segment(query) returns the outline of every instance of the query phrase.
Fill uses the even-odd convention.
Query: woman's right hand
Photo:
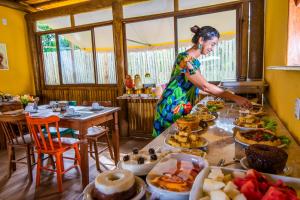
[[[249,108],[253,107],[252,106],[252,103],[246,98],[239,96],[235,95],[235,98],[233,99],[236,103],[242,107]]]

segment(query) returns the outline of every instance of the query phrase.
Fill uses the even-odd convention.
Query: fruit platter
[[[247,171],[229,168],[209,167],[201,171],[196,178],[190,194],[189,200],[298,200],[297,193],[299,197],[300,187],[300,180],[295,178],[288,177],[269,174],[264,174],[251,169]]]

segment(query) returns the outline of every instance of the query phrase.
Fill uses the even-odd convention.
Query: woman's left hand
[[[247,99],[243,97],[239,96],[236,96],[234,100],[237,104],[241,106],[246,108],[250,108],[252,107],[252,103]]]

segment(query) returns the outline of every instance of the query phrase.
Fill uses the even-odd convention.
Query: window
[[[245,38],[240,38],[240,29],[236,27],[242,27],[241,23],[236,21],[236,16],[243,8],[241,3],[235,3],[231,11],[225,11],[227,7],[218,6],[212,9],[213,13],[203,14],[199,10],[195,9],[188,13],[180,10],[231,2],[238,2],[238,0],[213,0],[209,1],[199,0],[179,0],[179,11],[174,13],[174,0],[151,0],[128,4],[123,6],[126,53],[126,73],[132,76],[139,74],[143,81],[146,73],[149,73],[157,84],[162,84],[169,81],[175,58],[175,49],[180,53],[190,47],[192,35],[190,28],[195,25],[202,26],[209,25],[214,27],[222,34],[219,43],[211,54],[200,58],[201,66],[201,72],[208,81],[216,81],[237,80],[237,67],[243,68],[248,66],[237,66],[238,63],[247,63],[238,52],[242,45],[237,45],[237,41],[245,41]],[[116,84],[118,78],[116,69],[112,25],[112,7],[84,13],[74,14],[74,27],[71,27],[71,19],[70,15],[37,21],[37,31],[48,31],[37,33],[42,43],[43,61],[46,85],[91,84]],[[157,15],[154,19],[152,14],[168,13],[163,15]],[[61,30],[67,27],[71,28]],[[177,44],[175,48],[175,39]]]
[[[93,57],[92,48],[92,44],[91,31],[84,31],[82,32],[78,32],[66,34],[59,35],[59,50],[61,65],[62,76],[62,80],[64,84],[78,84],[91,83],[95,83],[94,70]]]
[[[110,7],[111,8],[103,9],[91,12],[82,13],[74,15],[75,23],[76,27],[78,25],[89,24],[98,22],[109,21],[113,19],[112,12],[112,8]]]
[[[236,1],[239,1],[237,0],[179,0],[179,9],[181,10],[194,8],[208,6],[224,3]]]
[[[174,9],[174,1],[172,0],[152,0],[150,1],[143,2],[137,3],[135,3],[123,6],[123,12],[124,18],[128,18],[142,16],[154,14],[169,12],[172,12]]]
[[[41,40],[43,56],[44,70],[45,84],[48,85],[58,85],[60,84],[59,77],[58,60],[57,57],[57,50],[56,43],[55,34],[46,34],[41,36]]]
[[[173,64],[175,58],[174,41],[174,22],[173,18],[164,18],[157,20],[151,20],[126,24],[127,59],[128,72],[132,77],[136,74],[140,74],[142,81],[146,73],[150,73],[152,78],[156,79],[156,83],[165,83],[169,81],[170,75],[172,70]]]
[[[71,27],[71,22],[69,14],[68,16],[57,17],[53,18],[46,19],[37,21],[36,24],[37,29],[36,31],[38,32],[51,30],[58,29],[62,28]]]
[[[237,69],[236,56],[236,9],[231,11],[227,11],[190,17],[180,18],[178,20],[178,36],[179,52],[185,51],[187,49],[192,46],[191,39],[193,35],[189,28],[197,24],[200,28],[202,26],[209,25],[214,27],[220,32],[221,36],[218,44],[215,48],[210,55],[203,56],[199,59],[201,63],[201,72],[208,81],[215,81],[236,80],[236,67]]]
[[[95,35],[96,53],[97,71],[98,83],[101,84],[116,84],[116,77],[115,60],[114,51],[113,36],[112,25],[108,26],[98,27],[94,29]]]

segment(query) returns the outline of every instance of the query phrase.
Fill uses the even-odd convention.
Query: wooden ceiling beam
[[[30,14],[30,18],[34,20],[42,19],[60,16],[71,14],[75,14],[80,13],[96,10],[107,7],[111,7],[114,0],[89,0],[91,1],[71,5],[45,10],[43,10],[33,13]],[[139,2],[148,1],[149,0],[123,0],[123,4],[127,4]]]
[[[1,0],[0,2],[0,6],[8,7],[14,9],[22,11],[27,13],[34,12],[38,11],[34,8],[28,5],[26,5],[12,1],[6,0]]]
[[[31,3],[30,5],[36,8],[37,8],[53,4],[57,3],[66,2],[70,0],[49,0],[44,2],[38,3]]]

